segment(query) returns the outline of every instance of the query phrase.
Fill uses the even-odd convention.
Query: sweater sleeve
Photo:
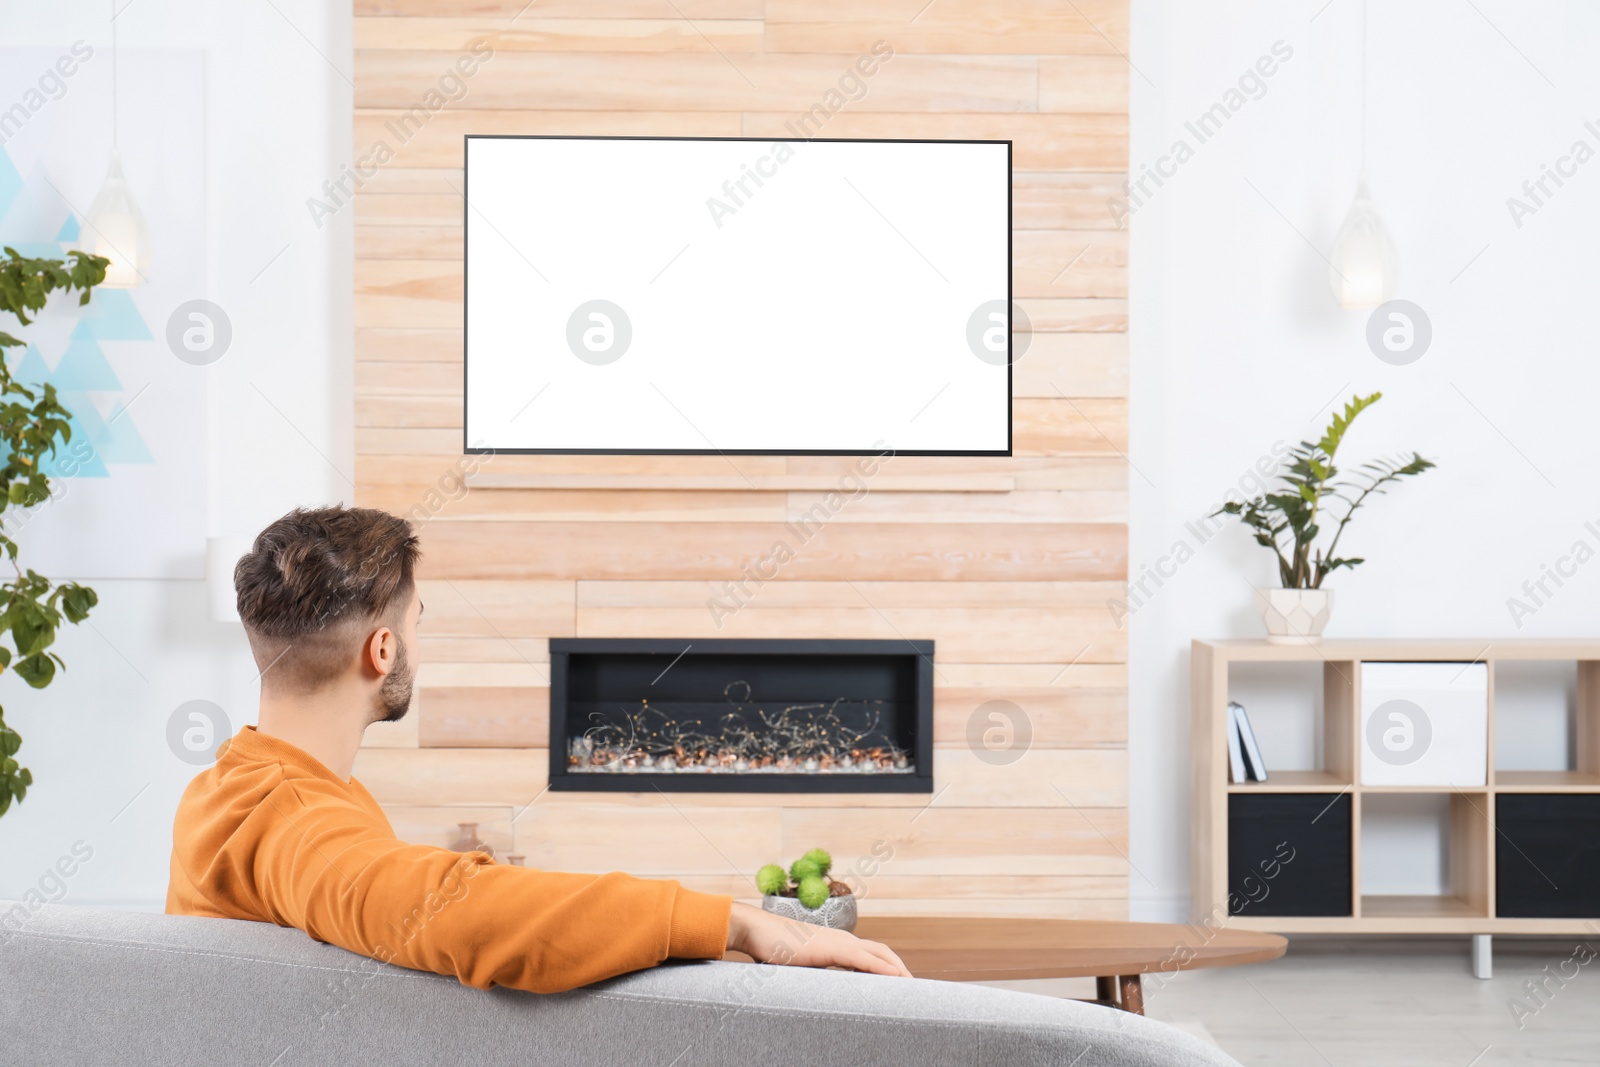
[[[317,795],[317,786],[298,779],[273,788],[257,811],[262,821],[249,862],[263,907],[273,921],[305,930],[313,938],[386,962],[455,977],[472,987],[504,986],[536,992],[562,991],[657,964],[667,958],[721,958],[726,944],[731,898],[688,891],[673,881],[645,880],[618,873],[598,875],[565,874],[495,864],[486,854],[402,843],[344,798]]]

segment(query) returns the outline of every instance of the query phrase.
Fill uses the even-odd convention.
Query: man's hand
[[[889,976],[912,977],[896,954],[885,945],[858,938],[847,932],[785,919],[749,905],[735,902],[731,909],[727,948],[744,953],[759,962],[824,968],[836,967]]]

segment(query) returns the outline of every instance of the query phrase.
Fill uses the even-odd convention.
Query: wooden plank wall
[[[680,877],[690,886],[753,897],[752,871],[823,844],[848,868],[859,856],[893,851],[866,889],[869,912],[1125,917],[1127,900],[1126,639],[1106,606],[1126,576],[1126,234],[1113,228],[1106,205],[1127,169],[1127,2],[1119,0],[356,0],[355,146],[366,167],[354,199],[358,499],[421,521],[426,609],[417,712],[371,739],[356,768],[406,837],[445,844],[459,821],[477,821],[490,842],[548,867]],[[1015,290],[1037,333],[1015,373],[1016,459],[894,458],[744,609],[716,624],[705,604],[841,478],[850,461],[829,458],[461,457],[461,135],[476,132],[775,136],[828,95],[852,64],[881,40],[894,50],[856,98],[832,110],[823,136],[1014,139]],[[937,641],[935,797],[560,795],[545,792],[548,638],[556,636],[773,637],[933,638]],[[1023,707],[1033,724],[1033,746],[1012,766],[990,766],[967,748],[967,721],[979,704],[1001,698]],[[440,82],[461,61],[472,75]]]

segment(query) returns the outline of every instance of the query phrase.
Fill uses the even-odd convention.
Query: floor
[[[1211,1040],[1248,1067],[1500,1067],[1504,1065],[1600,1065],[1600,933],[1586,941],[1532,941],[1497,938],[1494,945],[1494,978],[1484,981],[1471,976],[1468,938],[1349,942],[1296,939],[1284,959],[1240,968],[1196,971],[1146,982],[1147,1014]],[[1010,988],[1069,996],[1092,996],[1092,984],[1073,982],[1008,983]],[[1538,997],[1531,991],[1540,980],[1544,984]]]

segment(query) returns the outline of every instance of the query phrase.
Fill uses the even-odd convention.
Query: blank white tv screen
[[[465,277],[465,445],[468,452],[556,453],[1009,455],[1011,379],[1010,142],[517,136],[470,136],[466,138]]]

